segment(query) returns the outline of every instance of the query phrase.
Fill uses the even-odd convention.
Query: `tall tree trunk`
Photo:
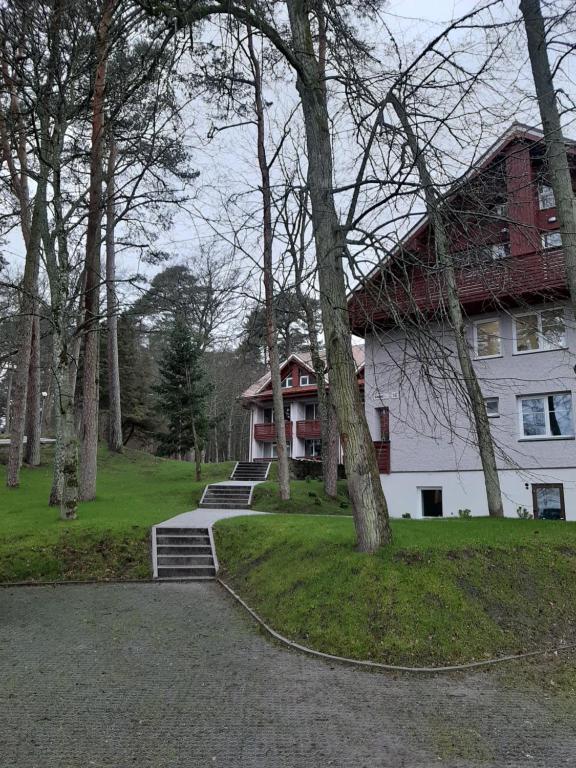
[[[85,337],[83,366],[83,403],[80,433],[80,500],[92,500],[96,496],[99,392],[99,298],[101,279],[100,249],[101,243],[101,211],[103,172],[104,102],[109,42],[109,32],[116,0],[105,0],[96,35],[96,56],[97,64],[92,102],[92,122],[89,195],[86,240]]]
[[[48,168],[42,157],[36,190],[29,241],[27,249],[24,275],[22,286],[21,316],[18,331],[19,348],[16,359],[16,368],[13,384],[11,420],[11,442],[9,450],[7,469],[7,487],[19,487],[23,448],[23,441],[25,428],[29,370],[32,347],[32,340],[40,253],[42,226],[42,218],[45,212]],[[45,151],[45,141],[42,149]]]
[[[295,275],[295,281],[294,286],[297,299],[305,315],[310,347],[311,358],[316,378],[321,432],[323,481],[325,493],[332,498],[337,497],[337,480],[339,456],[339,446],[336,416],[331,401],[326,379],[326,363],[321,356],[315,316],[311,301],[302,289],[306,245],[305,241],[306,221],[306,202],[302,196],[299,202],[300,214],[300,223],[296,233],[289,233],[289,246],[291,251]]]
[[[41,354],[40,319],[37,313],[38,306],[33,320],[32,327],[31,353],[29,367],[25,429],[27,438],[24,454],[24,460],[27,465],[35,467],[40,465],[41,457]]]
[[[14,371],[13,362],[8,362],[7,381],[7,393],[5,413],[5,431],[7,435],[10,435],[11,429],[11,417],[12,385],[13,381]]]
[[[437,262],[441,268],[446,288],[446,304],[449,318],[454,332],[458,358],[474,420],[478,449],[483,470],[489,515],[495,517],[502,517],[504,513],[500,483],[489,420],[484,399],[473,364],[466,335],[466,328],[459,298],[455,271],[444,221],[436,190],[423,153],[402,102],[395,95],[390,95],[389,100],[401,123],[413,156],[424,192],[427,210],[434,231]]]
[[[310,346],[310,351],[317,382],[317,386],[322,446],[323,479],[325,494],[334,499],[337,495],[337,481],[339,453],[339,447],[336,417],[327,386],[325,371],[326,365],[320,354],[319,344],[314,315],[309,302],[298,286],[297,292],[306,316]]]
[[[123,447],[120,380],[118,352],[118,302],[116,290],[115,235],[116,214],[115,193],[115,174],[117,158],[117,147],[112,130],[109,136],[109,151],[107,172],[106,227],[106,286],[107,308],[107,350],[108,372],[109,408],[108,419],[108,446],[110,451],[121,452]]]
[[[229,462],[232,458],[232,428],[233,410],[233,406],[229,410],[227,429],[227,453],[226,458]]]
[[[305,0],[287,0],[294,52],[300,68],[297,85],[301,100],[307,143],[308,175],[317,258],[318,274],[331,394],[336,412],[356,530],[359,551],[374,552],[383,544],[391,540],[387,506],[380,479],[374,447],[368,427],[358,385],[352,349],[343,261],[346,250],[345,236],[336,211],[334,199],[332,157],[328,110],[321,68],[314,51],[308,4]]]
[[[274,304],[272,203],[270,181],[270,171],[267,158],[265,142],[265,120],[262,93],[262,80],[260,62],[254,48],[251,28],[248,25],[247,30],[249,50],[254,77],[255,110],[257,125],[257,154],[262,183],[263,215],[263,275],[265,291],[266,336],[273,396],[273,409],[276,433],[279,488],[281,500],[290,499],[290,483],[283,400],[281,382],[277,327]]]
[[[192,426],[194,442],[194,450],[195,472],[195,477],[196,481],[201,481],[202,453],[202,447],[199,440],[199,436],[197,432],[195,421],[192,421]]]
[[[552,189],[554,193],[566,266],[567,279],[572,309],[576,313],[576,199],[573,189],[565,142],[562,131],[556,94],[548,54],[545,26],[541,8],[540,0],[521,0],[520,7],[523,17],[527,37],[529,54],[539,109],[544,132],[544,139]]]

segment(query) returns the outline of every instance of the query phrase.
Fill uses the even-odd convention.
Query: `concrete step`
[[[161,531],[166,534],[175,535],[207,535],[207,528],[186,528],[168,527],[162,526],[161,528],[157,529],[159,533]]]
[[[197,555],[180,555],[168,554],[158,551],[157,556],[158,567],[171,566],[214,566],[212,554]]]
[[[177,565],[161,566],[158,564],[158,578],[164,578],[168,577],[177,578],[188,578],[204,577],[215,578],[216,572],[214,565],[206,566],[202,566],[198,565],[192,566]]]
[[[232,503],[226,502],[210,501],[208,502],[202,502],[200,505],[201,508],[214,509],[221,509],[225,510],[230,509],[250,509],[250,505],[245,502]]]
[[[177,544],[157,544],[157,554],[168,555],[211,555],[211,547],[209,543],[204,544],[195,545]]]
[[[176,582],[193,581],[197,582],[206,581],[213,581],[215,577],[213,576],[161,576],[163,577],[158,576],[157,579],[159,581],[169,581]]]
[[[201,546],[210,545],[210,540],[208,535],[204,536],[197,535],[195,536],[166,535],[157,533],[156,541],[158,545],[203,545]]]

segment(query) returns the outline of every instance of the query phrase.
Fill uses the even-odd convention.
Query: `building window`
[[[499,397],[489,397],[484,400],[488,417],[494,418],[499,416]]]
[[[317,458],[321,456],[321,439],[308,439],[303,442],[305,442],[305,456],[309,458]]]
[[[263,423],[271,424],[274,423],[274,417],[273,408],[264,408],[263,411]],[[288,405],[284,405],[284,417],[285,421],[290,421],[291,415],[291,407],[289,403]]]
[[[566,335],[564,311],[560,308],[546,310],[514,316],[515,353],[521,353],[557,349],[566,347]]]
[[[562,241],[560,232],[556,230],[542,233],[542,248],[547,249],[562,247]]]
[[[506,218],[508,214],[507,205],[507,201],[501,201],[496,203],[494,207],[494,211],[495,215],[499,217]]]
[[[315,379],[312,375],[307,373],[308,374],[301,374],[300,377],[300,386],[307,386],[315,384]]]
[[[281,384],[282,389],[283,388],[291,388],[293,385],[293,381],[292,376],[289,376],[283,380]]]
[[[307,403],[305,406],[305,421],[314,421],[319,419],[319,407],[317,403]]]
[[[540,184],[538,189],[539,209],[543,210],[555,207],[555,199],[553,190],[551,186],[544,184]]]
[[[267,442],[262,444],[262,458],[277,458],[277,445],[278,444],[274,443]],[[287,450],[288,456],[292,456],[292,445],[290,441],[287,441]]]
[[[498,260],[502,258],[508,257],[510,254],[510,247],[508,243],[497,243],[490,246],[490,255],[493,260]]]
[[[572,411],[572,394],[568,392],[519,398],[520,420],[520,427],[521,437],[528,438],[547,438],[572,437],[574,433]]]
[[[475,323],[475,353],[478,358],[496,357],[501,356],[501,343],[500,322],[497,318],[490,320],[486,320]]]

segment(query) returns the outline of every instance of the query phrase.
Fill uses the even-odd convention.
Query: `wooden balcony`
[[[476,266],[462,266],[456,269],[459,296],[462,305],[470,313],[485,311],[490,307],[534,300],[542,301],[542,296],[558,297],[567,294],[564,254],[560,248],[546,251],[535,251]],[[410,313],[416,311],[435,311],[445,298],[445,281],[441,272],[430,269],[424,271],[417,266],[407,270],[407,275],[398,273],[392,268],[379,275],[354,293],[349,303],[349,309],[353,332],[360,333],[371,328],[373,323],[392,321],[390,305],[396,305],[396,311]]]
[[[376,451],[377,460],[379,472],[382,474],[390,474],[390,441],[379,441],[373,443]]]
[[[305,439],[319,439],[321,436],[321,428],[319,420],[305,420],[296,422],[296,434],[298,438]]]
[[[259,424],[254,424],[254,438],[259,441],[270,442],[276,442],[276,427],[274,423],[261,423]],[[286,440],[292,440],[292,423],[288,421],[285,422]]]

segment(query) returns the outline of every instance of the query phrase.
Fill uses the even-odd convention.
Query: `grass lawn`
[[[346,488],[346,481],[338,481],[338,495],[337,499],[331,499],[324,494],[322,481],[317,480],[291,481],[291,497],[289,501],[282,501],[278,494],[278,486],[276,482],[270,481],[257,485],[254,491],[252,507],[258,511],[322,515],[326,514],[351,515],[351,509]],[[270,470],[276,470],[275,464]]]
[[[194,481],[194,464],[159,459],[138,451],[127,451],[121,456],[109,454],[105,447],[100,451],[97,497],[93,502],[80,504],[78,520],[66,523],[59,519],[59,510],[47,506],[51,480],[50,454],[43,448],[44,465],[35,469],[23,468],[20,489],[6,489],[3,476],[0,485],[0,581],[109,578],[145,578],[151,576],[149,535],[151,525],[196,507],[206,483],[227,479],[233,466],[233,462],[203,466],[203,480],[199,483]]]
[[[349,518],[292,515],[222,521],[215,526],[218,554],[224,577],[277,631],[316,649],[340,655],[409,665],[457,663],[576,641],[576,524],[564,522],[478,519],[464,520],[393,520],[394,544],[374,557],[355,553],[353,523]]]

